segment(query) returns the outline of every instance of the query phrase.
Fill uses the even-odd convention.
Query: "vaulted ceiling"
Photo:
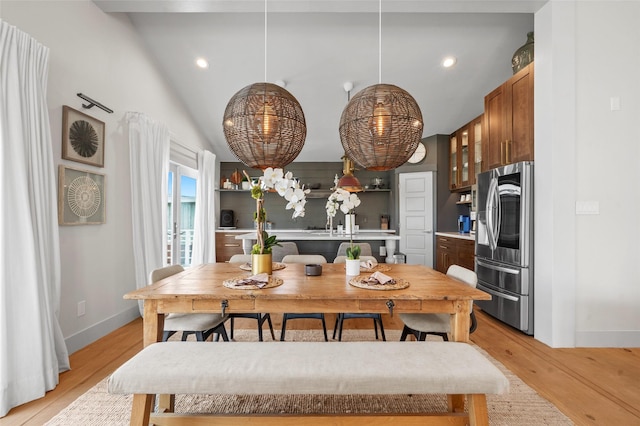
[[[338,133],[338,124],[348,96],[343,87],[345,82],[353,82],[351,96],[368,86],[379,82],[397,85],[412,94],[421,108],[424,120],[424,135],[448,134],[483,112],[483,97],[511,75],[511,58],[516,49],[525,43],[527,32],[533,31],[533,14],[545,1],[383,0],[380,26],[377,0],[321,1],[270,0],[267,4],[265,32],[265,2],[244,0],[158,1],[93,1],[107,13],[126,13],[148,47],[149,51],[221,161],[236,161],[227,147],[222,128],[222,116],[229,99],[239,90],[251,83],[285,81],[287,90],[298,99],[304,111],[307,125],[307,138],[303,149],[296,161],[339,161],[343,152]],[[449,55],[457,57],[457,64],[448,70],[441,66],[442,59]],[[204,70],[194,66],[196,57],[206,58],[210,66]]]

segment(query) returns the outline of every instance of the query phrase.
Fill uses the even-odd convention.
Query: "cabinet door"
[[[457,133],[455,133],[450,136],[450,141],[449,145],[450,147],[449,158],[450,174],[449,172],[450,180],[450,189],[453,190],[457,189],[459,187],[458,156],[458,140]]]
[[[484,126],[483,139],[484,137],[483,151],[483,158],[486,163],[486,170],[490,170],[503,164],[504,147],[506,139],[506,129],[504,117],[505,113],[505,98],[504,94],[505,86],[501,85],[485,97]]]
[[[523,161],[533,160],[534,152],[534,125],[533,120],[534,111],[533,107],[534,87],[533,64],[532,63],[512,77],[507,83],[507,88],[508,98],[506,116],[508,117],[507,124],[507,149],[505,154],[507,163],[512,163]]]
[[[483,154],[482,150],[483,144],[483,125],[484,115],[481,115],[470,123],[471,144],[471,155],[473,159],[472,170],[472,174],[470,184],[472,185],[477,182],[477,175],[483,171]]]
[[[459,240],[458,243],[458,257],[457,264],[463,267],[473,271],[475,268],[475,261],[474,257],[475,247],[475,242],[471,240]]]
[[[471,186],[472,166],[472,150],[470,130],[470,126],[466,125],[457,132],[458,134],[459,153],[458,168],[460,171],[459,187],[461,188]]]

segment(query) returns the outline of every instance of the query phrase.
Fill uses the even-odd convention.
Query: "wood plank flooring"
[[[597,348],[553,349],[513,329],[478,311],[478,329],[471,336],[472,340],[501,362],[544,397],[553,403],[577,425],[625,425],[640,424],[640,348]],[[79,396],[92,387],[142,348],[142,320],[138,319],[124,326],[85,348],[71,355],[71,370],[60,375],[60,384],[42,398],[15,408],[5,417],[0,419],[0,426],[42,425]],[[309,320],[297,320],[288,323],[288,329],[319,328],[319,321]],[[350,320],[344,324],[346,328],[372,328],[371,320]],[[402,323],[395,317],[384,316],[385,329],[401,329]],[[249,320],[237,320],[236,328],[254,328],[256,323]],[[327,315],[328,332],[331,336],[334,319],[334,315]],[[281,328],[277,314],[274,318],[274,328]]]

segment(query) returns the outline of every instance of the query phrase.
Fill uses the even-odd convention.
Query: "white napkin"
[[[268,284],[269,280],[269,275],[266,273],[262,273],[260,274],[254,275],[243,279],[236,282],[235,285],[236,286],[253,285],[259,288],[262,288]]]
[[[387,284],[393,284],[396,282],[393,278],[378,271],[376,271],[366,280],[371,283]]]
[[[375,261],[371,259],[368,260],[360,262],[361,267],[370,270],[377,266],[377,261]]]

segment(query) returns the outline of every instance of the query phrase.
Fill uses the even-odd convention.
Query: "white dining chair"
[[[450,332],[450,315],[433,313],[423,314],[414,314],[402,313],[398,315],[404,324],[402,334],[400,340],[404,342],[410,333],[419,341],[425,341],[427,334],[438,335],[448,342],[448,335]],[[477,276],[475,272],[458,265],[451,265],[447,271],[447,276],[454,278],[474,288],[477,286]],[[477,321],[475,315],[472,309],[470,316],[471,324],[470,329],[470,333],[474,332],[477,327]]]
[[[211,334],[216,333],[225,341],[229,341],[224,324],[229,315],[202,313],[193,314],[183,313],[170,313],[165,316],[163,336],[163,341],[167,341],[171,336],[177,332],[182,332],[182,341],[187,340],[189,334],[194,334],[197,341],[205,341]],[[151,272],[150,277],[151,284],[181,272],[185,269],[180,265],[172,265],[157,269]]]

